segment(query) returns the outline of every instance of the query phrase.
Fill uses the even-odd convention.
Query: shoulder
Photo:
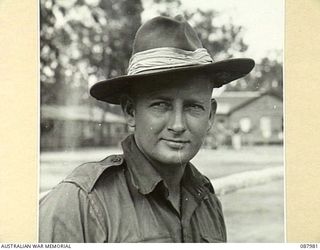
[[[72,173],[63,180],[62,183],[72,183],[79,187],[87,193],[90,193],[101,176],[106,173],[109,174],[123,170],[124,166],[124,159],[123,155],[111,155],[100,161],[96,162],[89,162],[81,165],[75,169],[74,169]]]
[[[105,212],[103,203],[99,199],[96,192],[91,191],[97,186],[100,179],[111,180],[115,175],[115,173],[122,173],[125,165],[123,155],[111,155],[101,161],[85,163],[74,169],[72,173],[56,186],[48,193],[40,199],[39,214],[39,221],[40,231],[39,238],[41,242],[83,242],[86,240],[89,242],[103,242],[106,238],[107,230],[105,220]],[[109,178],[102,178],[102,176],[107,177]]]

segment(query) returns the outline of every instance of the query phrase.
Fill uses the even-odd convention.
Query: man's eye
[[[157,103],[153,103],[151,106],[155,108],[162,109],[166,109],[170,108],[170,105],[168,103],[164,102],[155,102]]]
[[[198,111],[204,111],[205,110],[203,106],[196,104],[189,104],[187,107],[188,109]]]

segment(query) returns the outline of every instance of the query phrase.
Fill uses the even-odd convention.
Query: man
[[[196,33],[187,22],[180,17],[173,18],[157,17],[143,24],[137,32],[133,47],[133,55],[129,63],[128,75],[106,80],[95,84],[90,91],[91,95],[101,101],[121,105],[127,122],[134,132],[122,142],[123,155],[113,155],[99,162],[87,163],[77,168],[45,197],[40,202],[40,241],[47,242],[226,242],[226,230],[221,205],[209,180],[198,171],[190,162],[199,150],[207,132],[212,125],[217,103],[211,99],[212,90],[249,73],[255,64],[251,59],[236,59],[214,62],[202,45]]]

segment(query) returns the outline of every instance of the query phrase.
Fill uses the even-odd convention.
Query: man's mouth
[[[176,149],[179,149],[183,147],[190,142],[189,140],[179,139],[174,139],[162,138],[163,141],[169,146]]]
[[[162,139],[164,140],[172,142],[181,143],[188,143],[189,141],[188,140],[176,139]]]

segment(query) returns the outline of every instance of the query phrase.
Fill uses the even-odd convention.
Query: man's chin
[[[182,153],[183,152],[169,152],[165,154],[163,154],[161,155],[158,160],[163,164],[168,165],[183,165],[189,162],[193,157],[190,156],[190,155]]]

